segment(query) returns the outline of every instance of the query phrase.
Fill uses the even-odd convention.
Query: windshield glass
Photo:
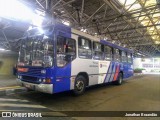
[[[49,37],[44,35],[40,35],[40,36],[33,37],[29,37],[25,39],[22,40],[21,48],[20,50],[19,61],[19,65],[23,65],[21,66],[27,65],[32,66],[36,66],[51,67],[53,62],[53,42]]]

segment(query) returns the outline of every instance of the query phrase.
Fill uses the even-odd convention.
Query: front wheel
[[[118,78],[117,82],[116,80],[115,83],[117,85],[121,85],[123,81],[123,77],[122,73],[119,73]]]
[[[73,92],[74,92],[75,95],[80,95],[84,93],[85,92],[86,84],[86,79],[82,76],[81,75],[77,77],[75,81],[74,88]]]

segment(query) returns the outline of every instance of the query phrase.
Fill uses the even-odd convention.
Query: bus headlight
[[[42,79],[40,77],[39,82],[42,82]]]
[[[18,75],[18,79],[23,79],[21,78],[23,77]]]
[[[43,79],[43,83],[51,83],[51,79],[49,78],[45,78],[47,79]]]

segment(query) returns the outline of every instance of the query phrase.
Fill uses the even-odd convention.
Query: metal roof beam
[[[125,39],[132,38],[136,38],[143,37],[141,36],[131,36],[133,37],[129,36],[124,37],[119,39]],[[143,36],[150,37],[154,35],[158,35],[159,34],[154,34],[152,35],[143,35]],[[115,40],[117,39],[112,39]]]
[[[102,8],[105,4],[106,3],[102,4],[90,17],[82,24],[84,24],[88,23],[89,20]]]
[[[127,29],[123,30],[124,31],[134,30],[139,29],[151,27],[155,26],[159,26],[160,24],[153,24],[155,25],[142,26],[134,27]],[[106,32],[101,34],[107,34],[121,32],[122,30],[123,29],[120,29],[116,31]]]
[[[37,0],[36,1],[41,8],[44,9],[44,6]]]
[[[105,20],[100,20],[100,22],[105,22],[114,20],[116,18],[121,18],[125,16],[127,17],[131,17],[129,18],[131,19],[144,16],[148,15],[155,14],[159,13],[159,11],[155,12],[151,13],[153,12],[146,13],[146,11],[144,11],[142,10],[137,12],[124,14],[119,15],[109,16],[109,20],[108,18]],[[146,14],[144,14],[137,16],[131,16],[138,13],[141,13],[139,12],[143,12]],[[147,9],[148,11],[157,9],[159,8],[155,7],[151,9]],[[112,17],[113,17],[113,18],[112,19]]]
[[[120,15],[122,15],[122,12],[111,2],[113,1],[103,0],[107,5],[108,5],[115,11]],[[127,16],[124,16],[122,17],[124,21],[126,21],[126,23],[128,23],[131,27],[135,27],[135,25],[128,20],[126,20],[126,17]],[[138,33],[143,35],[137,28],[136,30]],[[156,51],[157,49],[160,53],[160,51],[156,46]],[[145,36],[144,39],[146,39]],[[155,46],[154,45],[154,47],[155,47]]]

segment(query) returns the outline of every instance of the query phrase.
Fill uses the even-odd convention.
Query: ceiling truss
[[[21,1],[43,11],[46,11],[51,16],[58,21],[69,21],[71,26],[72,27],[79,30],[86,29],[86,33],[96,36],[100,37],[102,39],[107,39],[107,41],[113,42],[124,47],[135,50],[136,52],[140,52],[146,55],[152,56],[156,54],[154,53],[160,52],[160,13],[159,7],[155,4],[148,4],[153,0],[134,0],[130,5],[126,5],[129,0],[125,0],[123,4],[118,0],[34,0],[30,1],[22,0]],[[14,40],[14,42],[18,41],[18,37],[12,40],[7,37],[7,33],[3,30],[7,29],[3,25],[3,28],[0,27],[0,32],[3,34],[0,38],[0,45],[8,49],[13,48],[15,44],[11,44]],[[139,8],[133,9],[134,5],[139,5]],[[24,30],[22,30],[21,34],[24,35]],[[159,44],[155,43],[159,41]]]

